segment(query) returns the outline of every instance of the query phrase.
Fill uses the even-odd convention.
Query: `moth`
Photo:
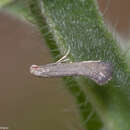
[[[98,61],[82,61],[80,62],[64,63],[60,62],[52,63],[45,65],[39,65],[41,66],[36,65],[32,65],[30,68],[30,73],[36,76],[41,77],[56,77],[73,76],[84,76],[91,79],[97,83],[99,85],[103,85],[107,83],[108,81],[112,79],[113,66],[112,64],[108,62]]]

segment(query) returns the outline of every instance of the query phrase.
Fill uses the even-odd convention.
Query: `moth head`
[[[40,66],[36,65],[32,65],[30,68],[30,73],[36,76],[40,76],[39,77],[43,76],[43,73],[45,77],[47,77],[46,74],[49,70],[46,68],[44,68]]]

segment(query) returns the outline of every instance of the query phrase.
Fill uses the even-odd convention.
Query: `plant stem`
[[[68,88],[74,96],[79,106],[83,104],[84,109],[81,107],[79,107],[80,114],[81,112],[82,122],[86,129],[90,129],[97,130],[101,128],[101,124],[99,119],[97,116],[98,114],[103,124],[105,129],[112,130],[129,130],[130,128],[130,74],[128,71],[128,66],[125,61],[125,57],[121,53],[121,51],[117,44],[117,41],[113,38],[111,33],[107,31],[97,7],[96,2],[93,0],[40,0],[29,0],[28,3],[33,17],[36,23],[47,43],[53,55],[56,60],[66,53],[66,52],[70,47],[70,53],[68,57],[72,62],[76,61],[99,60],[106,61],[112,63],[114,66],[114,70],[112,80],[107,84],[103,86],[99,86],[92,81],[84,77],[64,78],[65,82],[69,86]],[[90,119],[90,122],[86,122],[86,119],[90,116],[89,112],[96,110],[96,121],[93,121],[94,117]],[[93,105],[90,107],[86,105],[87,100]],[[83,110],[88,110],[87,115]],[[80,91],[80,93],[77,97],[77,95]],[[97,125],[95,122],[98,122]],[[74,92],[72,88],[74,88]],[[93,127],[91,126],[96,125]]]

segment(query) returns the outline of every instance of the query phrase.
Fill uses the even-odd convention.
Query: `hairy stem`
[[[113,74],[112,79],[109,83],[103,86],[100,86],[84,77],[64,78],[65,81],[69,89],[76,99],[78,104],[82,106],[84,107],[78,107],[82,118],[82,122],[86,129],[92,129],[96,130],[102,128],[110,130],[129,130],[130,128],[130,92],[130,74],[128,71],[128,67],[125,61],[125,57],[121,53],[121,51],[117,44],[117,40],[113,39],[112,34],[108,32],[104,24],[101,16],[99,12],[95,1],[93,0],[39,0],[29,0],[28,2],[31,13],[36,23],[47,43],[56,61],[62,54],[63,56],[70,47],[70,52],[68,56],[69,59],[74,62],[75,61],[100,60],[112,63],[114,66],[114,70]],[[90,123],[86,121],[89,116],[90,111],[96,111],[96,116],[90,119]],[[92,106],[90,107],[86,105],[87,100]],[[102,122],[103,127],[97,116],[98,115]],[[82,111],[86,111],[88,110],[87,114]],[[95,122],[92,120],[95,119]],[[93,127],[91,126],[96,125]]]

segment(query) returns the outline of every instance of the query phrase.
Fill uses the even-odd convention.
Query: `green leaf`
[[[64,78],[69,90],[74,96],[76,100],[78,105],[84,107],[78,107],[81,115],[81,121],[85,128],[91,130],[105,129],[112,130],[130,130],[130,74],[128,70],[128,66],[126,62],[126,57],[122,54],[121,50],[118,45],[116,40],[114,39],[112,35],[105,26],[100,13],[98,9],[97,4],[94,0],[29,0],[28,2],[30,10],[32,14],[31,16],[35,19],[35,22],[41,32],[42,35],[45,39],[53,55],[56,60],[66,53],[70,47],[70,53],[68,57],[72,62],[79,61],[96,60],[100,60],[112,63],[114,66],[114,70],[113,74],[112,79],[107,85],[100,86],[85,77]],[[95,116],[90,117],[92,111],[96,112]],[[86,102],[90,102],[87,107]],[[87,110],[89,112],[83,112]],[[89,119],[89,121],[86,120]]]

